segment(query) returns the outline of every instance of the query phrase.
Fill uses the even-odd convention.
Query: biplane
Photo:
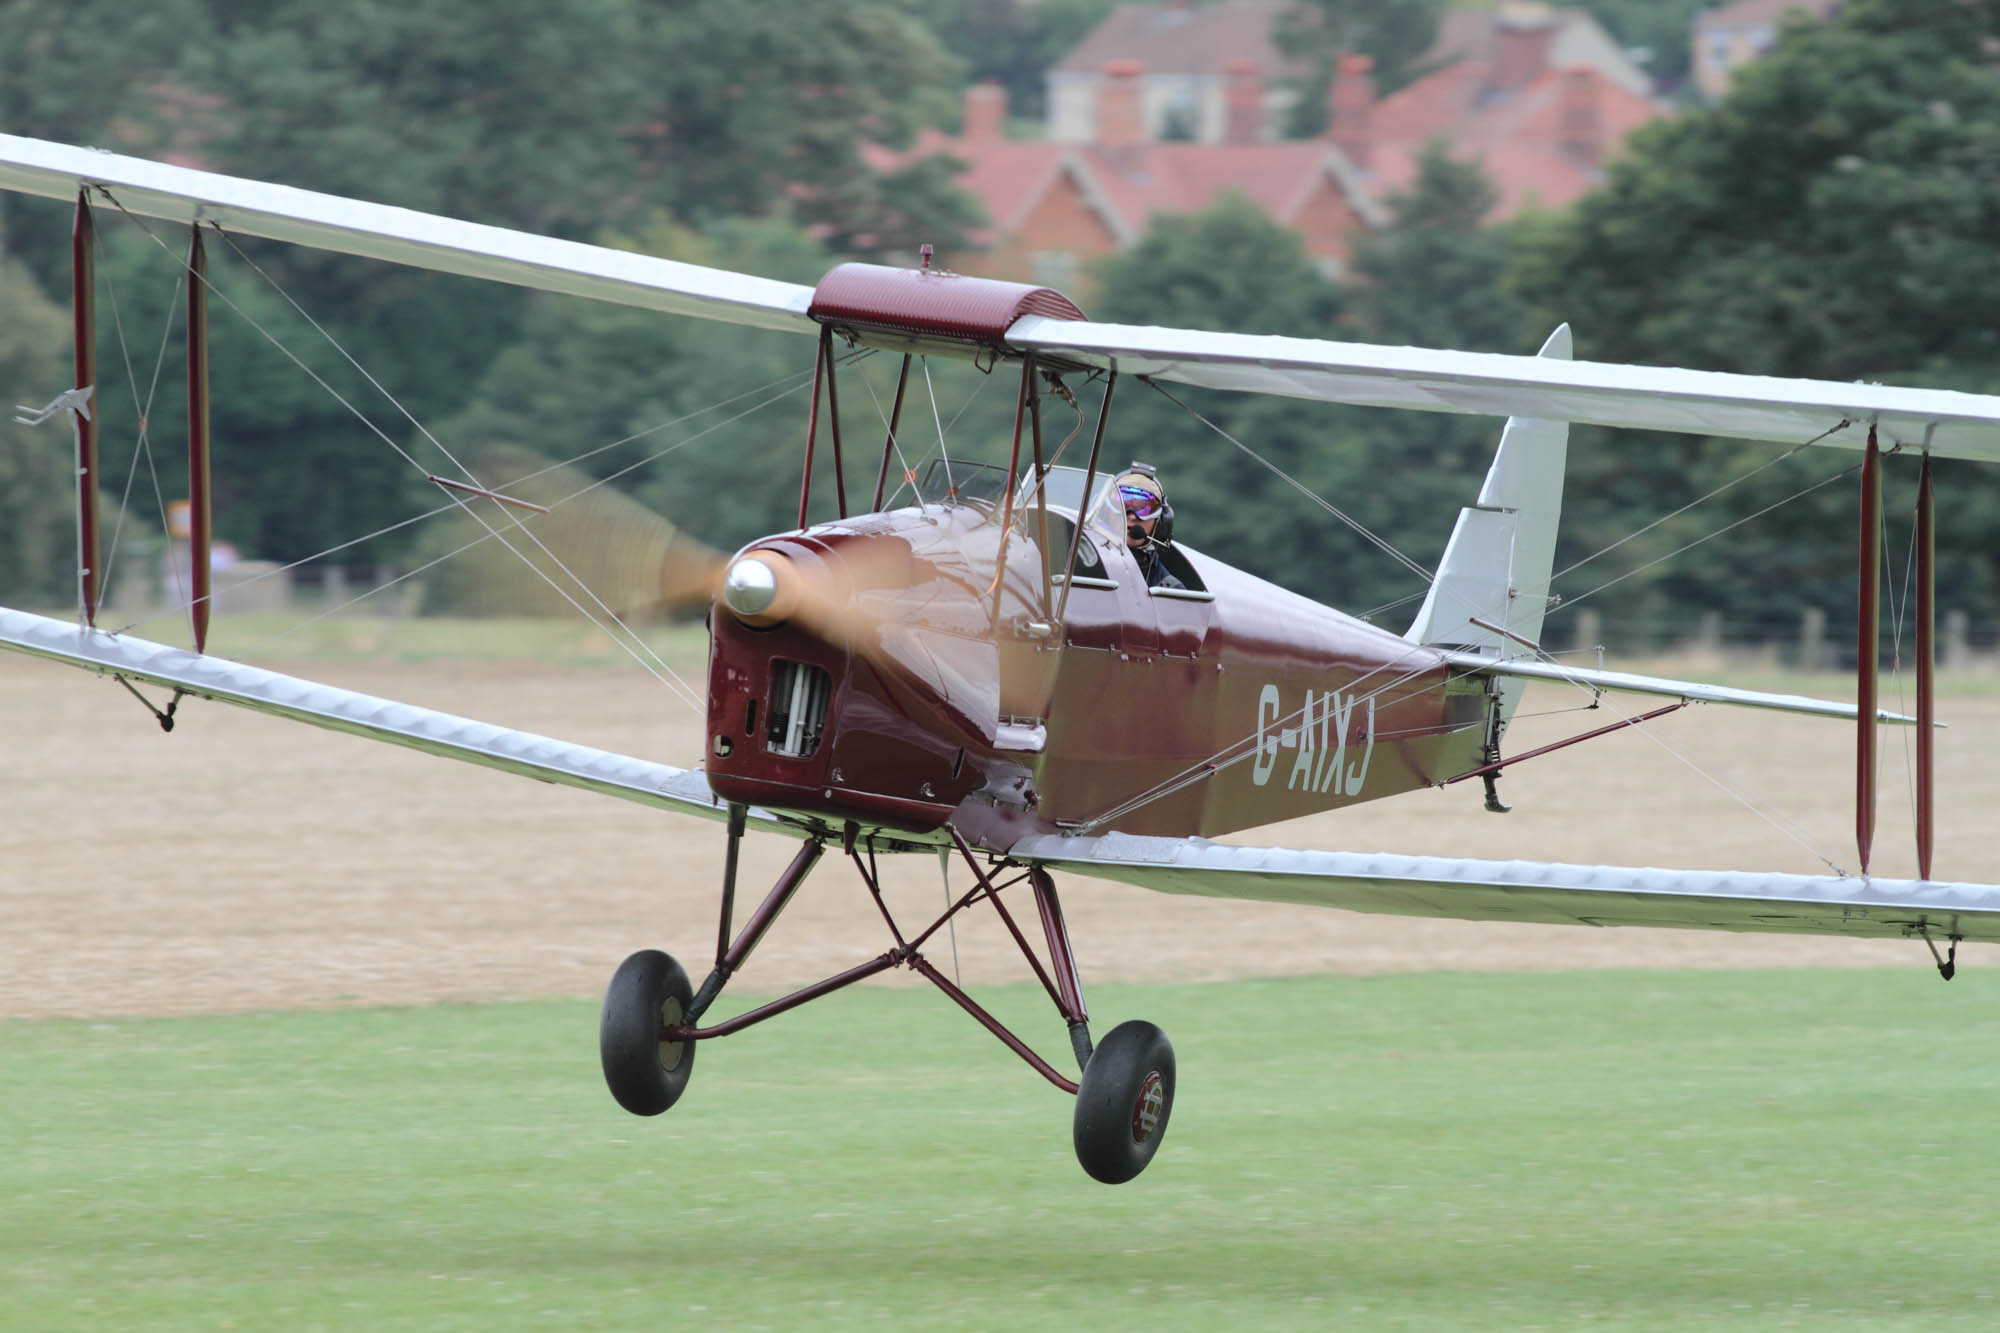
[[[811,288],[42,141],[0,136],[0,188],[75,201],[75,383],[47,409],[73,425],[79,478],[76,620],[0,608],[0,646],[119,678],[718,822],[727,841],[714,958],[699,981],[669,953],[645,947],[616,967],[603,1000],[599,1050],[609,1091],[632,1114],[659,1115],[681,1098],[700,1047],[892,968],[922,975],[1074,1102],[1073,1145],[1085,1171],[1110,1184],[1139,1175],[1160,1147],[1175,1102],[1175,1052],[1160,1028],[1134,1019],[1095,1037],[1055,880],[1070,873],[1162,890],[1416,916],[1920,938],[1949,979],[1959,941],[2000,939],[2000,887],[1930,879],[1934,755],[1931,459],[2000,460],[2000,397],[1577,361],[1565,328],[1529,357],[1096,323],[1054,290],[920,268],[841,263]],[[284,676],[205,652],[209,528],[204,236],[245,235],[811,338],[812,389],[795,526],[724,555],[678,541],[657,555],[657,589],[706,610],[710,635],[704,763],[687,770]],[[1571,422],[1860,451],[1858,701],[1852,704],[1567,665],[1540,649]],[[1478,778],[1497,809],[1499,773],[1542,752],[1509,753],[1506,732],[1527,683],[1658,696],[1658,707],[1560,742],[1587,740],[1698,702],[1844,718],[1855,724],[1858,874],[1732,873],[1289,849],[1213,841],[1280,820]],[[1399,633],[1317,603],[1174,541],[1161,487],[1143,485],[1105,444],[1119,384],[1133,380],[1507,419],[1483,485],[1460,514],[1415,621]],[[187,226],[193,652],[99,629],[92,210],[105,208]],[[878,907],[889,943],[879,955],[781,998],[718,1019],[716,1001],[829,850],[846,859]],[[1006,465],[961,464],[921,479],[900,451],[899,423],[913,362],[966,358],[1015,386]],[[962,912],[996,911],[1068,1030],[1073,1078],[989,1013],[925,952]],[[1877,705],[1881,475],[1896,453],[1919,466],[1915,715]],[[1916,726],[1917,879],[1869,875],[1879,727]],[[840,397],[842,352],[860,347],[902,358],[871,495],[849,492]],[[879,889],[882,858],[913,854],[953,857],[973,881],[929,921],[898,920]],[[546,515],[491,476],[432,477],[495,538],[528,545]],[[738,847],[752,831],[797,841],[797,853],[745,921],[736,921]],[[1042,411],[1051,396],[1095,398],[1087,458],[1063,464],[1045,446]]]

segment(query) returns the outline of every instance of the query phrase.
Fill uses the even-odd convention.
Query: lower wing
[[[1317,905],[1387,914],[1492,920],[2000,940],[2000,886],[1877,878],[1630,868],[1250,847],[1114,833],[1091,837],[1031,836],[1008,849],[1012,859],[1169,892]],[[0,647],[433,754],[714,820],[728,817],[701,773],[515,730],[24,612],[0,607]],[[762,810],[751,810],[750,825],[796,837],[825,836],[826,830]],[[915,844],[898,835],[881,850]]]
[[[1089,837],[1031,836],[1009,848],[1017,860],[1167,892],[1302,904],[1394,915],[1610,926],[1635,926],[2000,941],[2000,886],[1887,878],[1658,869],[1253,847],[1115,833]]]

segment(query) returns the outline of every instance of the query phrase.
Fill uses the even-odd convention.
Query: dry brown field
[[[0,907],[0,1017],[91,1016],[490,1000],[595,994],[626,952],[663,946],[700,974],[714,951],[722,827],[211,704],[189,703],[169,736],[114,682],[41,661],[0,655]],[[1241,841],[1454,855],[1801,871],[1853,866],[1851,726],[1832,721],[1699,706],[1655,724],[1519,765],[1502,781],[1512,814],[1484,813],[1475,782],[1261,830]],[[1172,982],[1274,973],[1659,967],[1928,966],[1920,943],[1406,920],[1276,905],[1176,897],[1070,877],[1064,895],[1085,979]],[[610,667],[490,664],[273,665],[390,697],[682,765],[698,762],[701,719],[644,672]],[[745,970],[740,988],[769,991],[837,971],[880,952],[888,942],[857,878],[829,856]],[[1942,704],[1939,878],[1994,881],[2000,856],[1985,838],[1984,813],[2000,794],[1991,745],[2000,734],[2000,696],[1952,692]],[[1876,871],[1912,874],[1908,731],[1887,732]],[[1025,970],[990,913],[973,917],[934,952],[971,982],[1024,978]],[[1574,711],[1575,698],[1552,688],[1532,695],[1509,741],[1514,753],[1618,716]],[[889,866],[891,903],[913,915],[941,901],[937,861],[912,856]],[[796,844],[750,840],[738,918],[769,884]]]

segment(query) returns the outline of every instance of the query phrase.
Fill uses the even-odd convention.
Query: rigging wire
[[[1220,436],[1383,552],[1429,584],[1435,581],[1435,573],[1406,555],[1389,542],[1259,454],[1197,410],[1182,401],[1150,377],[1141,376],[1142,381]]]
[[[1738,485],[1786,461],[1811,446],[1852,424],[1850,420],[1843,418],[1839,423],[1816,436],[1743,473],[1673,511],[1641,527],[1553,574],[1550,581],[1562,577],[1683,514],[1709,501]]]
[[[622,646],[639,665],[666,685],[671,678],[683,700],[699,698],[661,657],[618,617],[551,552],[511,514],[505,515],[512,527],[527,536],[559,568],[591,598],[609,621],[623,631],[622,637],[606,628],[595,615],[549,575],[532,562],[464,498],[453,496],[453,504],[521,559],[560,596]],[[410,454],[393,440],[371,419],[309,366],[295,353],[204,275],[203,286],[226,305],[360,421],[409,465],[420,472],[428,472]],[[468,477],[475,475],[461,463],[419,422],[335,339],[259,268],[258,273],[337,351],[379,391]],[[106,191],[118,209],[160,247],[167,250],[163,240]],[[210,227],[228,240],[228,234],[211,222]]]
[[[682,699],[692,701],[700,697],[677,673],[552,550],[519,517],[502,507],[503,525],[522,535],[576,586],[621,634],[610,634],[632,658],[664,683],[671,679]],[[481,479],[421,422],[409,409],[277,282],[242,251],[231,236],[218,226],[214,228],[249,266],[457,470],[476,484]],[[479,512],[471,499],[453,495],[454,506],[483,527],[600,630],[607,627],[565,587],[529,559]],[[417,460],[378,430],[399,456],[420,472],[428,472]]]
[[[564,562],[544,545],[537,535],[523,527],[518,517],[507,513],[508,525],[524,535],[539,548],[550,561],[580,587],[609,621],[623,631],[623,636],[612,634],[613,641],[620,643],[630,656],[664,684],[668,684],[681,698],[699,711],[702,707],[699,694],[690,687],[621,618],[604,605],[601,599],[568,569]],[[244,253],[231,234],[210,223],[212,229],[224,238],[234,252],[248,264],[275,291],[359,373],[379,392],[435,447],[467,476],[477,480],[475,474],[456,458],[400,401],[316,320],[287,292],[267,273]],[[375,424],[371,419],[317,373],[279,340],[225,294],[219,291],[213,283],[204,278],[204,283],[210,291],[221,298],[226,305],[304,372],[315,382],[401,457],[412,466],[422,471],[422,466]],[[559,594],[589,620],[601,628],[606,628],[594,614],[544,571],[532,561],[528,560],[523,552],[473,508],[470,501],[453,496],[453,503],[420,517],[429,517],[433,514],[455,508],[465,513],[486,530],[487,535],[499,539],[506,548],[520,558]],[[145,234],[163,249],[167,249],[164,241],[142,222],[128,211],[115,197],[104,191],[106,197],[111,198],[113,204]],[[724,403],[732,403],[759,391],[751,390],[727,399]],[[339,610],[371,594],[365,593],[332,610]],[[765,406],[786,394],[780,393],[759,403],[757,407]],[[628,441],[619,441],[592,452],[589,456]],[[656,458],[680,445],[655,453],[651,458]],[[787,376],[773,383],[782,383],[783,379],[804,378],[800,376]],[[650,664],[641,656],[641,652],[653,660]],[[718,404],[701,410],[710,411],[723,404]],[[748,414],[747,411],[729,419],[734,420]],[[405,524],[397,524],[383,531],[390,531]],[[676,424],[671,422],[653,429],[665,429],[667,425]],[[653,460],[649,458],[634,467]],[[329,611],[312,620],[323,618]],[[643,436],[651,431],[638,433]],[[700,415],[691,412],[688,416]],[[622,471],[612,476],[623,475]],[[693,441],[683,441],[682,445]],[[748,411],[758,410],[754,407]],[[314,623],[310,620],[306,624]]]
[[[1615,585],[1739,527],[1858,471],[1862,464],[1855,463],[1733,522],[1705,534],[1667,553],[1614,577],[1583,593],[1564,597],[1558,605],[1549,608],[1550,613],[1565,611]]]
[[[286,635],[294,633],[409,579],[482,544],[496,534],[489,531],[477,536],[459,546],[356,596],[337,606],[331,607],[287,630]],[[767,398],[708,426],[696,433],[667,447],[632,465],[638,467],[692,444],[726,426],[743,419],[783,399],[801,393],[806,386],[802,376],[787,376],[764,387],[771,388],[788,380],[800,381],[784,389],[775,391]],[[396,530],[450,511],[455,505],[446,503],[424,513],[402,521],[307,559],[316,559]],[[558,508],[615,479],[621,472],[595,481],[551,502],[550,509]],[[669,685],[680,684],[687,692],[679,697],[693,706],[705,707],[698,695],[674,674]],[[528,476],[539,476],[553,469],[543,469]],[[745,395],[737,395],[729,401],[738,401]]]
[[[915,470],[909,465],[896,432],[895,423],[891,423],[888,411],[883,407],[874,385],[867,375],[862,375],[862,382],[869,395],[886,432],[888,444],[897,460],[902,472],[902,480],[893,494],[885,499],[885,504],[892,503],[906,485],[915,490]],[[919,506],[923,503],[920,492],[917,496]]]
[[[1917,559],[1917,524],[1913,521],[1910,533],[1910,541],[1905,564],[1902,596],[1892,606],[1892,642],[1891,677],[1899,712],[1908,710],[1901,666],[1904,620],[1912,601]],[[1905,785],[1912,812],[1916,809],[1916,762],[1912,752],[1912,734],[1916,728],[1902,728],[1905,765]],[[1882,548],[1885,567],[1888,561],[1887,505],[1880,507],[1883,536]],[[1887,571],[1893,578],[1894,568],[1888,565]]]
[[[941,421],[934,387],[931,382],[927,355],[919,358],[923,363],[926,386],[939,438],[938,454],[946,464],[947,485],[954,485],[951,478],[950,461],[945,446],[946,438],[994,377],[990,374],[982,375],[948,423]],[[905,480],[885,502],[891,506],[907,487],[915,497],[919,505],[925,503],[916,483],[908,478],[916,469],[906,467]],[[927,453],[919,460],[920,464],[930,460],[931,455]],[[899,442],[897,451],[899,459],[903,458]],[[879,399],[876,406],[880,414]]]
[[[163,527],[166,523],[167,507],[150,441],[150,418],[173,328],[173,312],[180,307],[185,281],[185,270],[176,281],[175,292],[165,319],[151,379],[143,402],[140,397],[114,280],[107,270],[105,282],[121,359],[133,401],[138,426],[133,454],[104,563],[103,585],[108,591],[140,457],[145,457]],[[183,597],[181,570],[178,561],[167,561],[176,601]]]

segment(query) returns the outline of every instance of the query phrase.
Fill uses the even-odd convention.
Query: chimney
[[[1246,56],[1230,60],[1226,66],[1224,142],[1231,144],[1249,144],[1259,142],[1263,137],[1264,122],[1263,85],[1254,60]]]
[[[972,84],[964,93],[962,141],[969,144],[984,144],[1003,140],[1006,109],[1006,92],[998,82],[986,81]]]
[[[1096,123],[1096,140],[1102,148],[1115,153],[1132,150],[1146,140],[1142,95],[1142,65],[1138,60],[1122,59],[1108,62],[1103,68],[1098,91]]]
[[[1602,161],[1605,147],[1597,76],[1587,68],[1578,67],[1565,70],[1562,77],[1558,134],[1561,149],[1574,160],[1594,168]]]
[[[1510,4],[1501,9],[1495,19],[1496,31],[1491,86],[1498,91],[1511,92],[1527,87],[1547,69],[1549,53],[1554,34],[1553,16],[1545,4]]]
[[[1358,170],[1369,170],[1372,158],[1372,109],[1374,98],[1371,56],[1346,52],[1340,56],[1328,91],[1329,105],[1327,135]]]

